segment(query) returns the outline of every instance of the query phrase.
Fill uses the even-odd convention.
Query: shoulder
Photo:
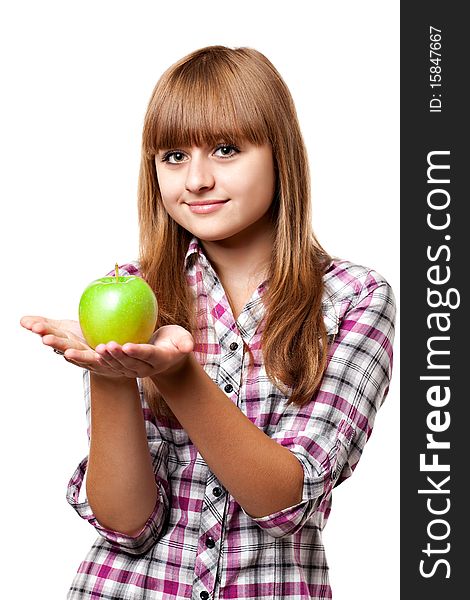
[[[325,293],[333,300],[337,298],[354,297],[358,296],[365,292],[371,291],[378,286],[382,286],[391,287],[385,277],[375,270],[369,267],[357,264],[344,259],[335,258],[330,264],[323,277]]]
[[[395,298],[391,285],[384,276],[374,269],[345,259],[334,258],[323,276],[324,287],[323,296],[323,307],[325,315],[325,321],[329,326],[330,330],[337,329],[345,314],[361,303],[369,305],[371,298],[374,298],[374,305],[385,312],[389,312],[393,317],[395,313]]]

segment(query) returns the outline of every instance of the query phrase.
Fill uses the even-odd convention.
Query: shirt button
[[[208,537],[206,540],[206,546],[209,548],[214,548],[215,544],[215,542],[213,538],[212,537]]]
[[[219,497],[222,493],[222,491],[220,487],[215,487],[212,491],[214,496]]]
[[[224,388],[224,390],[228,393],[232,392],[233,390],[233,386],[231,384],[227,384]]]
[[[230,344],[230,348],[233,352],[234,351],[238,348],[238,344],[235,342],[234,342]]]
[[[201,600],[208,600],[209,598],[209,593],[206,591],[202,591],[200,594],[200,596]]]

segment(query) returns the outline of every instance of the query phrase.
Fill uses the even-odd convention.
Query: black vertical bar
[[[467,577],[470,572],[467,565],[470,503],[466,483],[469,479],[470,452],[469,443],[470,365],[468,303],[470,221],[467,208],[469,197],[466,180],[470,165],[468,148],[468,101],[465,96],[469,69],[468,24],[463,13],[466,3],[429,1],[401,3],[401,294],[400,298],[401,380],[401,599],[443,600],[469,596]]]

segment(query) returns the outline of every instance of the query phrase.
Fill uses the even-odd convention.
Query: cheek
[[[275,190],[275,176],[273,164],[264,162],[247,165],[243,165],[240,169],[230,174],[230,177],[225,179],[226,188],[233,194],[241,197],[256,198],[268,203],[272,200]]]
[[[180,194],[180,188],[178,185],[176,178],[160,177],[158,180],[160,192],[165,206],[177,200]]]
[[[159,181],[159,188],[163,206],[166,211],[171,217],[175,218],[175,208],[177,204],[178,195],[175,195],[175,191],[173,186],[163,180],[164,181]]]
[[[250,178],[246,181],[247,185],[247,192],[250,196],[258,198],[261,204],[269,206],[273,198],[275,190],[275,178],[273,169],[268,166],[270,165],[263,165],[252,172]]]

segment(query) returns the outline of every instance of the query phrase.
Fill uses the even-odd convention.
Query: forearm
[[[101,526],[130,535],[137,533],[143,526],[155,507],[158,495],[146,434],[144,419],[136,379],[115,379],[90,373],[91,391],[91,436],[86,485],[88,502]]]
[[[191,353],[184,367],[174,375],[160,375],[153,378],[159,390],[211,470],[247,513],[254,517],[264,516],[300,502],[303,483],[303,469],[298,460],[288,449],[284,448],[255,426],[217,386],[205,372]]]

